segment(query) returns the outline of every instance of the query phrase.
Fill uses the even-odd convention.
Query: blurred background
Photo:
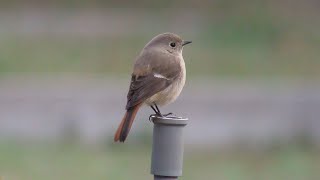
[[[150,166],[152,124],[147,120],[153,110],[144,107],[139,113],[126,144],[113,144],[113,135],[125,111],[126,97],[133,61],[145,44],[155,35],[165,32],[173,32],[194,43],[184,48],[184,58],[186,62],[188,78],[185,88],[177,101],[161,110],[190,118],[190,122],[185,129],[185,152],[183,180],[200,179],[240,180],[257,179],[268,179],[312,180],[320,178],[320,23],[320,2],[315,0],[253,1],[220,0],[206,1],[186,0],[149,2],[144,0],[134,1],[75,1],[71,0],[49,1],[0,1],[0,175],[8,179],[20,180],[114,179],[151,179]]]

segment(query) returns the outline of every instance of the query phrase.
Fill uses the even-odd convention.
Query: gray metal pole
[[[165,117],[151,116],[151,119],[154,124],[153,133],[152,155],[151,162],[151,172],[154,176],[154,180],[176,180],[182,175],[183,159],[184,144],[183,133],[183,128],[187,125],[188,119],[179,117]]]

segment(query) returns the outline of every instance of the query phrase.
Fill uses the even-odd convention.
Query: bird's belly
[[[147,99],[145,102],[148,105],[152,105],[155,103],[160,106],[166,105],[171,103],[177,99],[181,92],[185,83],[185,77],[184,77],[177,79],[175,83],[174,81],[172,84],[162,91],[161,91]]]
[[[145,104],[150,105],[154,105],[154,103],[155,103],[160,106],[166,105],[171,103],[177,99],[177,98],[180,94],[185,84],[186,78],[186,72],[185,63],[182,56],[181,55],[182,62],[181,60],[180,64],[182,71],[179,78],[176,79],[172,84],[162,91],[159,92],[155,94],[149,98],[145,101]]]

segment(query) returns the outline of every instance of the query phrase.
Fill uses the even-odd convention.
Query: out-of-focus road
[[[189,79],[183,92],[177,101],[162,110],[164,112],[172,112],[191,119],[186,129],[186,143],[191,144],[197,144],[205,146],[215,145],[217,147],[232,145],[240,142],[249,145],[267,145],[273,142],[285,142],[290,141],[300,135],[307,136],[314,142],[320,145],[320,83],[312,81],[281,79],[274,80],[258,79],[209,79],[205,80]],[[10,139],[42,141],[50,141],[63,140],[65,136],[71,134],[76,137],[82,142],[87,143],[105,142],[107,138],[112,140],[112,136],[124,113],[129,78],[127,80],[90,75],[84,76],[69,75],[41,77],[35,76],[10,76],[0,78],[0,139]],[[144,130],[151,131],[152,124],[147,120],[150,113],[152,113],[151,108],[145,107],[139,113],[132,130],[132,139]]]

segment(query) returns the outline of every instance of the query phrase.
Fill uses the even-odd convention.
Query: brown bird
[[[162,117],[173,113],[163,114],[159,110],[158,106],[166,105],[176,100],[181,92],[186,80],[186,72],[185,63],[182,54],[183,46],[192,42],[190,41],[183,41],[178,35],[171,33],[165,33],[156,36],[148,43],[146,45],[136,59],[133,70],[130,87],[127,96],[126,112],[115,134],[114,139],[115,142],[119,141],[124,142],[131,128],[132,124],[139,109],[144,104],[149,106],[154,110],[155,114]]]

